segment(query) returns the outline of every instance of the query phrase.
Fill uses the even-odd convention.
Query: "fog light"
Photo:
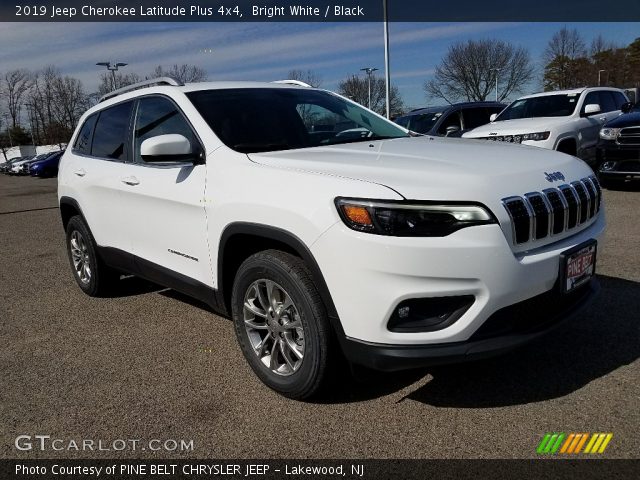
[[[610,161],[606,161],[608,162],[605,162],[601,165],[600,170],[611,170],[615,168],[616,162]]]
[[[402,301],[397,307],[389,320],[387,327],[391,332],[423,332],[441,330],[451,325],[460,318],[471,306],[475,302],[475,297],[470,295],[456,296],[411,299]]]

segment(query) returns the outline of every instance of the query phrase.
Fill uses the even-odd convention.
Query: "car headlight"
[[[540,141],[547,140],[550,135],[550,131],[546,131],[544,132],[528,133],[520,135],[522,136],[521,141]]]
[[[600,130],[599,134],[600,138],[601,138],[605,140],[614,140],[617,138],[620,131],[620,128],[611,128],[605,127]]]
[[[389,236],[410,237],[443,237],[463,228],[471,226],[497,223],[494,216],[484,206],[471,204],[443,203],[414,203],[343,198],[338,197],[335,201],[340,217],[349,228],[357,231]]]

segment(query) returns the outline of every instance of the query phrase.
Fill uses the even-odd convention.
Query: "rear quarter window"
[[[133,102],[129,101],[114,106],[106,109],[100,112],[95,128],[91,150],[91,155],[96,157],[107,158],[115,160],[124,160],[126,151],[125,147],[127,142],[131,113]]]
[[[89,155],[91,150],[91,142],[95,124],[97,118],[97,114],[93,114],[86,119],[82,126],[73,146],[73,151],[80,154]]]

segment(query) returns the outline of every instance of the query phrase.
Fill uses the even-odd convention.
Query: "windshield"
[[[301,88],[239,88],[196,91],[186,94],[215,133],[228,147],[243,153],[263,152],[391,138],[408,137],[408,133],[392,123],[375,115],[363,108],[328,92]]]
[[[497,117],[497,121],[518,119],[525,118],[550,117],[559,117],[572,115],[575,110],[579,96],[576,92],[570,94],[550,95],[521,99],[515,101],[510,105]]]

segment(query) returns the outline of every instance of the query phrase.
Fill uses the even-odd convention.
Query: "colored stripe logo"
[[[546,433],[536,449],[536,453],[548,455],[558,454],[602,454],[605,450],[613,437],[613,433]]]

